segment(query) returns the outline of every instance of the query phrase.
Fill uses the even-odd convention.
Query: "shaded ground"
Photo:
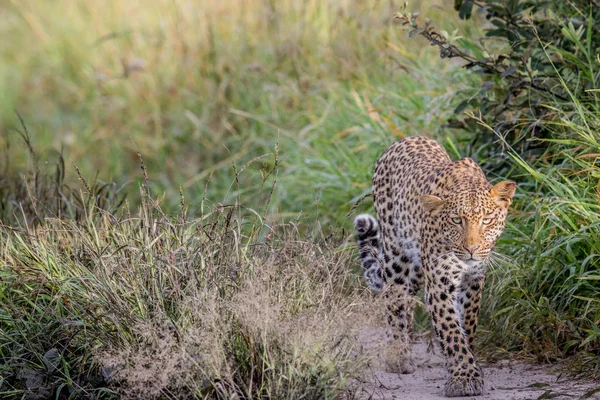
[[[483,396],[473,397],[466,397],[479,400],[486,399],[492,400],[567,399],[600,399],[600,382],[576,381],[568,377],[552,371],[552,366],[529,365],[517,362],[503,362],[492,364],[483,364],[485,379],[485,391]],[[362,389],[361,398],[365,399],[382,400],[394,399],[403,400],[428,400],[447,399],[443,395],[443,389],[446,375],[443,359],[439,354],[439,349],[435,349],[437,354],[427,353],[427,344],[422,342],[413,345],[413,353],[418,370],[413,374],[403,375],[385,372],[380,366],[373,366],[373,374],[371,382],[365,383]],[[381,342],[384,337],[382,329],[368,329],[363,332],[361,339],[366,349],[374,349],[376,344]]]

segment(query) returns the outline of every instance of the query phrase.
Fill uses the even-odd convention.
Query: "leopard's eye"
[[[482,221],[483,224],[486,225],[490,225],[494,220],[494,218],[488,217],[489,218],[484,218]]]
[[[452,223],[457,225],[461,225],[462,221],[463,220],[459,217],[451,217],[450,219]]]

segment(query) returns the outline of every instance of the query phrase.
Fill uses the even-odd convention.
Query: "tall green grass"
[[[18,109],[32,133],[34,145],[44,160],[55,160],[50,148],[62,152],[68,166],[74,161],[89,181],[97,174],[102,181],[120,184],[139,179],[138,151],[145,157],[155,192],[166,192],[164,208],[169,212],[177,209],[177,199],[180,187],[187,193],[194,211],[198,207],[205,183],[211,176],[210,197],[225,203],[239,197],[250,206],[261,181],[259,174],[270,165],[252,164],[253,173],[243,176],[239,192],[231,188],[233,162],[239,167],[279,145],[285,170],[275,194],[274,211],[285,214],[315,209],[315,201],[330,204],[320,208],[321,216],[339,223],[338,208],[346,207],[366,189],[375,156],[394,139],[406,135],[439,133],[456,92],[470,85],[470,74],[440,60],[435,50],[421,41],[410,40],[392,19],[401,3],[372,0],[358,3],[347,1],[308,2],[256,0],[120,2],[86,3],[70,0],[53,3],[26,0],[4,4],[0,31],[7,40],[0,51],[0,57],[6,61],[0,68],[1,104],[0,127],[4,144],[11,143],[7,173],[17,174],[28,160],[13,132],[21,126],[11,110]],[[460,21],[443,1],[426,1],[417,5],[423,13],[438,19],[441,29],[453,30],[458,27],[466,34],[477,29]],[[136,183],[125,187],[133,205],[140,203]]]
[[[600,122],[594,112],[584,112],[583,119],[557,111],[559,116],[556,122],[563,138],[554,141],[546,155],[534,167],[514,154],[513,159],[529,177],[520,188],[521,193],[516,203],[516,210],[499,245],[500,251],[509,257],[494,268],[492,283],[489,287],[488,313],[486,328],[488,336],[494,344],[505,351],[519,351],[544,362],[559,360],[567,356],[577,355],[577,370],[597,375],[600,371],[600,265],[598,258],[600,253],[599,228],[600,194],[599,190],[600,170],[597,163],[600,152],[600,142],[596,132]]]

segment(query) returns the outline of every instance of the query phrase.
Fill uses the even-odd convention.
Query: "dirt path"
[[[600,382],[576,381],[551,371],[551,367],[545,366],[535,366],[514,362],[504,362],[495,364],[483,364],[485,379],[485,391],[483,396],[473,397],[467,399],[488,400],[583,399],[591,399],[600,400]],[[413,374],[403,375],[384,372],[379,366],[373,366],[373,379],[362,388],[361,398],[377,400],[427,400],[448,399],[443,396],[445,377],[444,363],[436,347],[436,354],[427,353],[427,345],[423,343],[416,343],[413,348],[413,353],[418,370]],[[366,349],[373,349],[375,343],[380,343],[384,336],[381,329],[368,329],[363,331],[361,340]]]

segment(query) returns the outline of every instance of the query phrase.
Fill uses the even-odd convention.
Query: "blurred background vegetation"
[[[322,341],[281,342],[274,320],[342,320],[344,299],[359,303],[357,276],[340,275],[340,264],[356,270],[350,243],[352,212],[372,210],[369,199],[354,207],[369,192],[374,161],[389,144],[407,135],[428,135],[440,141],[454,158],[471,156],[482,165],[491,181],[504,177],[520,183],[510,222],[497,250],[507,258],[491,265],[480,335],[487,357],[516,355],[547,361],[569,358],[573,371],[600,372],[599,156],[598,82],[600,67],[599,5],[595,0],[423,1],[407,5],[393,0],[345,1],[240,0],[202,1],[174,0],[81,2],[20,0],[0,3],[0,147],[0,214],[3,240],[0,297],[0,394],[14,398],[130,396],[177,398],[184,396],[227,398],[234,393],[243,397],[330,398],[346,392],[356,368],[345,341],[344,324],[327,325]],[[190,366],[175,365],[148,393],[137,368],[148,362],[135,351],[166,364],[164,342],[191,356]],[[238,310],[257,307],[239,303],[239,297],[264,284],[271,288],[259,307],[278,309],[259,330]],[[199,321],[212,319],[217,308],[225,324],[205,330],[208,338],[199,344],[190,340]],[[193,358],[210,347],[226,362],[211,361]],[[195,309],[199,297],[218,307]],[[270,276],[266,283],[255,270]]]
[[[61,150],[68,166],[75,162],[85,177],[124,185],[131,202],[139,203],[138,184],[141,178],[138,151],[144,157],[153,191],[166,194],[165,207],[171,211],[179,205],[178,194],[181,187],[193,208],[198,205],[210,176],[209,196],[213,201],[230,202],[237,198],[244,204],[253,205],[261,170],[273,165],[272,155],[251,166],[254,173],[243,174],[239,191],[231,187],[234,163],[238,169],[257,156],[271,155],[278,143],[283,168],[273,205],[274,211],[288,214],[316,210],[315,201],[321,202],[322,217],[339,223],[351,200],[369,191],[371,170],[375,158],[389,143],[405,135],[438,133],[448,116],[455,93],[472,85],[471,74],[444,60],[422,40],[410,40],[392,18],[402,4],[388,1],[350,2],[228,0],[203,2],[159,0],[150,3],[113,1],[99,3],[18,1],[3,7],[2,36],[12,38],[2,45],[0,77],[3,87],[0,127],[4,147],[11,145],[5,175],[21,174],[29,156],[15,131],[22,130],[13,110],[19,111],[31,133],[34,148],[51,164]],[[459,29],[464,36],[479,28],[476,24],[465,24],[442,2],[425,2],[418,6],[423,13],[438,18],[441,29]]]

